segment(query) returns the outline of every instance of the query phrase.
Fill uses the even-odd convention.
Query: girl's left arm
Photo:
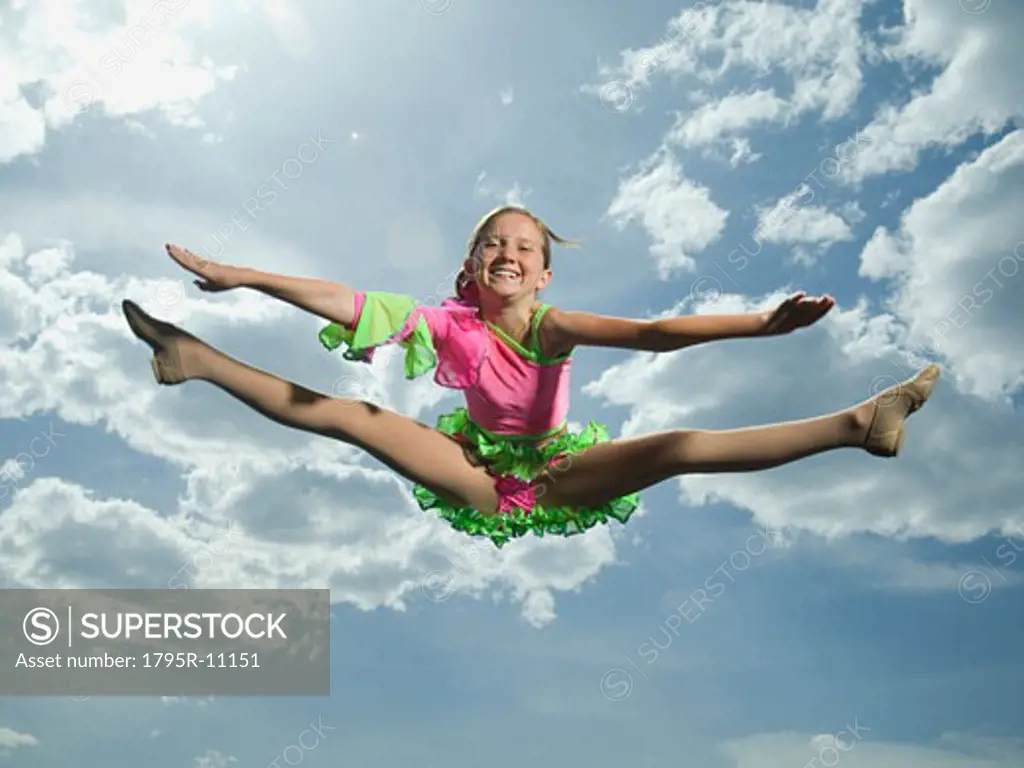
[[[578,346],[614,347],[642,351],[667,352],[709,341],[731,338],[748,338],[763,335],[767,324],[767,313],[728,315],[693,315],[651,320],[640,320],[612,317],[583,312],[552,309],[548,314],[550,324],[547,335],[548,349],[558,350],[551,354],[562,354]]]
[[[698,344],[718,340],[782,335],[812,324],[830,310],[834,303],[832,297],[810,298],[799,292],[787,299],[777,309],[754,313],[709,315],[690,315],[652,320],[640,320],[611,317],[584,312],[564,311],[553,308],[548,313],[542,330],[546,347],[553,354],[563,354],[578,346],[616,347],[640,351],[663,352],[673,351]]]

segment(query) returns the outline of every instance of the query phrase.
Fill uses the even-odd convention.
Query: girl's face
[[[551,279],[551,270],[544,267],[543,235],[536,223],[528,216],[514,212],[507,212],[496,217],[481,240],[477,252],[466,262],[466,270],[473,275],[480,291],[489,291],[505,299],[512,299],[534,294],[545,287]]]

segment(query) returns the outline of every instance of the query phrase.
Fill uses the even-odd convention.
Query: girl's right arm
[[[308,278],[294,277],[264,272],[247,268],[239,268],[239,285],[258,291],[291,304],[327,320],[350,328],[355,318],[356,290],[342,283]]]
[[[356,291],[345,284],[315,279],[293,277],[259,271],[251,268],[234,266],[203,259],[187,249],[169,242],[165,247],[170,257],[182,267],[199,277],[194,283],[204,292],[218,292],[242,287],[246,287],[284,301],[334,323],[350,327],[355,319]]]

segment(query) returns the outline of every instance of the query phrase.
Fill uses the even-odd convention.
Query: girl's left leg
[[[939,367],[932,365],[921,370],[915,377],[849,409],[821,417],[766,426],[722,431],[696,431],[674,430],[637,438],[624,439],[598,444],[580,454],[567,457],[547,470],[536,482],[535,491],[539,502],[548,506],[597,506],[627,494],[639,491],[678,475],[698,473],[735,473],[765,470],[816,454],[840,448],[861,448],[875,455],[887,457],[896,456],[902,444],[906,418],[924,405],[939,376]]]

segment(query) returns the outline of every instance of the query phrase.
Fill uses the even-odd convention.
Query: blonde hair
[[[507,213],[515,213],[523,215],[531,219],[541,232],[543,241],[542,246],[544,269],[550,269],[552,260],[552,243],[567,247],[579,247],[579,241],[563,238],[550,229],[540,218],[521,205],[508,204],[496,208],[487,213],[476,225],[467,244],[466,258],[471,258],[481,245],[495,220],[500,216]],[[457,295],[463,297],[468,285],[473,282],[472,277],[462,267],[456,278],[455,289]]]

